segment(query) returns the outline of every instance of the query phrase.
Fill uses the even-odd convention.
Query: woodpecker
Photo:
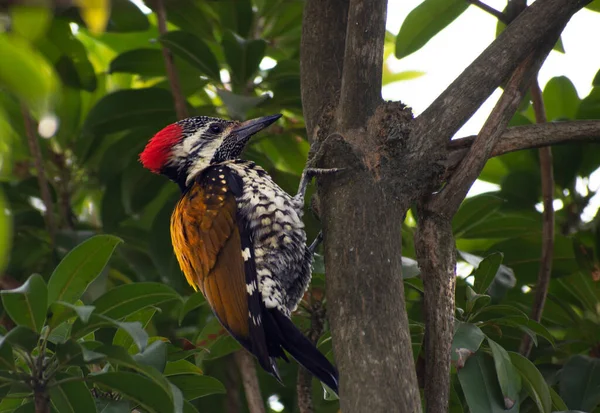
[[[314,176],[337,171],[333,169],[306,168],[302,175],[298,193],[292,197],[278,186],[263,168],[250,161],[241,159],[241,153],[252,135],[265,128],[282,116],[278,114],[241,122],[201,116],[185,119],[164,128],[151,139],[140,156],[143,166],[152,172],[164,175],[179,185],[182,194],[171,216],[171,236],[175,255],[188,282],[196,291],[200,290],[224,328],[247,350],[255,356],[262,367],[282,382],[275,359],[280,358],[289,361],[284,350],[333,391],[338,392],[338,371],[297,328],[290,319],[309,284],[314,251],[319,240],[308,246],[302,218],[306,186]]]

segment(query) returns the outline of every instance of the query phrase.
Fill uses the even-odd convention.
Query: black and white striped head
[[[282,116],[278,114],[241,122],[201,116],[188,118],[170,125],[161,130],[149,141],[144,150],[140,155],[140,160],[144,167],[152,171],[166,176],[177,183],[182,187],[186,187],[193,177],[210,165],[228,160],[239,158],[247,142],[252,135],[265,128]]]

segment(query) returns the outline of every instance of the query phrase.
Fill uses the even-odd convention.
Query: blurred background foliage
[[[252,140],[244,156],[262,165],[284,189],[294,193],[308,153],[300,96],[299,53],[303,0],[165,0],[168,33],[159,33],[155,2],[133,3],[127,0],[77,0],[73,6],[65,2],[16,5],[0,8],[0,264],[3,313],[0,364],[0,412],[32,411],[31,390],[21,385],[14,372],[32,373],[27,358],[44,352],[56,366],[54,391],[50,391],[53,411],[88,411],[95,404],[98,411],[163,411],[247,412],[240,376],[232,353],[240,348],[221,328],[202,299],[186,284],[173,255],[168,227],[171,210],[178,198],[177,186],[142,169],[137,157],[151,135],[178,118],[161,48],[170,51],[189,114],[243,119],[276,113],[285,115],[277,124]],[[600,147],[589,143],[554,147],[556,234],[552,280],[542,324],[528,319],[541,251],[540,177],[536,150],[514,153],[490,160],[479,179],[498,185],[498,191],[467,198],[453,222],[459,256],[459,271],[451,412],[600,410],[600,217],[589,205],[595,194],[588,184],[600,166]],[[410,13],[399,33],[386,33],[385,56],[403,57],[417,50],[467,8],[466,0],[426,0]],[[549,121],[600,119],[600,71],[590,95],[580,100],[568,77],[552,78],[543,93]],[[415,261],[412,239],[416,224],[409,213],[403,234],[406,293],[417,370],[422,364],[423,319],[421,309],[423,287]],[[280,365],[284,387],[259,369],[258,376],[267,411],[296,412],[296,363]],[[306,331],[311,328],[311,314],[323,306],[325,282],[323,260],[317,256],[313,284],[294,320]],[[338,401],[324,399],[320,384],[313,380],[315,412],[337,412]],[[425,75],[414,71],[395,73],[384,65],[384,84]],[[532,335],[536,344],[529,360],[517,354],[522,334]],[[511,124],[526,125],[535,121],[530,103],[525,102]],[[319,341],[320,350],[333,358],[327,325]],[[308,212],[305,218],[310,239],[318,233],[319,222]],[[589,8],[599,11],[596,0]]]

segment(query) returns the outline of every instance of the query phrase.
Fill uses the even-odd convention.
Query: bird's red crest
[[[177,124],[171,124],[160,131],[151,138],[144,150],[140,155],[139,158],[144,167],[155,173],[159,173],[167,161],[171,152],[172,148],[182,137],[182,128]]]

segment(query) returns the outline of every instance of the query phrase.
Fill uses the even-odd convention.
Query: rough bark
[[[329,316],[337,364],[340,371],[340,400],[342,412],[388,412],[392,405],[395,410],[406,412],[420,411],[420,402],[411,350],[401,274],[401,224],[409,204],[401,202],[389,193],[390,180],[383,180],[377,161],[381,156],[380,148],[386,145],[387,132],[382,135],[379,122],[367,122],[369,115],[375,113],[380,102],[383,41],[385,26],[385,1],[351,1],[347,35],[344,14],[348,6],[347,1],[308,1],[305,11],[301,60],[302,96],[309,136],[322,156],[318,161],[321,167],[345,167],[344,173],[320,179],[319,193],[325,241],[325,259],[327,271]],[[401,108],[393,113],[402,117],[406,114]],[[337,106],[338,95],[346,96]]]
[[[322,115],[338,102],[341,86],[342,73],[345,45],[346,31],[349,0],[308,0],[305,5],[303,18],[301,47],[300,52],[301,86],[301,92],[304,114],[308,136],[311,141],[318,122]]]

